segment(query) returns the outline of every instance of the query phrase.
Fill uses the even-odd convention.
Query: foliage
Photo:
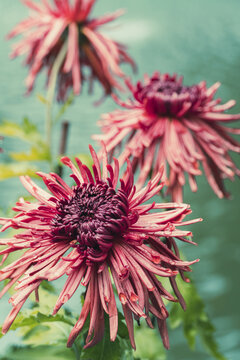
[[[41,360],[45,355],[48,360],[63,359],[72,359],[93,360],[97,359],[116,360],[133,360],[133,355],[128,336],[128,332],[125,324],[123,321],[123,317],[120,313],[119,322],[119,330],[117,338],[115,342],[111,342],[108,321],[106,316],[106,327],[103,340],[94,347],[87,349],[83,349],[84,341],[88,328],[88,321],[84,326],[83,330],[75,342],[72,349],[65,348],[69,334],[78,317],[73,316],[68,310],[61,309],[57,315],[53,316],[49,314],[56,300],[56,295],[53,294],[54,290],[52,288],[47,291],[44,289],[40,289],[40,304],[35,303],[32,309],[23,311],[17,316],[11,328],[12,331],[17,330],[16,334],[22,337],[22,347],[12,347],[2,359],[9,360],[18,360],[38,359],[39,354],[41,354]],[[44,285],[46,289],[46,282]]]
[[[139,326],[135,327],[136,352],[135,354],[137,358],[138,358],[142,360],[166,360],[167,357],[166,352],[163,346],[161,338],[157,330],[154,330],[147,327],[145,323],[143,323]],[[146,344],[146,338],[147,340],[147,347]]]
[[[195,286],[193,282],[187,284],[185,283],[181,285],[181,283],[179,280],[179,287],[182,294],[186,302],[187,310],[183,311],[181,307],[176,303],[173,304],[170,313],[170,322],[172,327],[176,328],[181,325],[183,326],[184,334],[188,342],[189,348],[194,349],[195,347],[196,337],[199,336],[203,344],[210,354],[215,358],[219,360],[227,360],[220,352],[218,348],[218,345],[214,337],[215,329],[210,320],[205,310],[205,306],[204,302],[199,295]]]
[[[50,360],[72,360],[76,359],[75,355],[73,350],[69,349],[62,345],[58,345],[57,347],[55,346],[38,346],[34,348],[30,346],[20,347],[14,347],[9,350],[6,355],[1,358],[1,360],[41,360],[45,358],[45,359]]]
[[[109,322],[106,316],[105,323],[105,328],[104,337],[101,342],[94,346],[85,350],[85,349],[82,350],[80,359],[83,360],[133,360],[133,354],[128,336],[128,332],[125,324],[123,321],[123,317],[119,313],[118,335],[115,341],[113,342],[110,341],[110,335]]]
[[[86,336],[89,325],[87,321],[72,349],[67,349],[66,344],[69,334],[77,319],[78,318],[65,309],[61,309],[56,316],[49,315],[56,301],[55,289],[46,282],[43,282],[40,291],[40,303],[34,303],[32,309],[23,311],[18,315],[11,328],[17,335],[22,337],[22,347],[12,347],[2,359],[4,360],[38,359],[39,354],[46,355],[48,360],[63,359],[100,360],[162,360],[166,360],[166,353],[163,347],[159,334],[155,331],[147,327],[145,323],[135,327],[135,335],[137,351],[133,353],[129,341],[127,328],[123,316],[119,312],[119,326],[118,335],[115,342],[110,342],[110,334],[108,318],[106,315],[105,324],[105,331],[103,340],[92,348],[84,349],[84,340]],[[195,345],[196,337],[200,336],[202,341],[207,349],[213,357],[219,360],[226,360],[220,353],[217,344],[214,338],[214,328],[207,315],[204,308],[204,304],[197,291],[193,283],[181,285],[181,290],[186,300],[188,309],[185,313],[178,304],[173,304],[171,309],[170,316],[171,327],[175,328],[182,325],[189,345],[193,350]],[[146,339],[148,339],[148,346],[146,346]]]
[[[29,166],[29,164],[25,162],[12,162],[7,164],[3,163],[0,163],[0,180],[3,180],[8,179],[12,177],[17,177],[21,175],[28,175],[32,177],[32,176],[36,176],[36,168],[32,166]]]
[[[22,359],[26,360],[31,359],[41,359],[45,356],[47,360],[64,359],[75,359],[75,354],[74,349],[70,349],[66,348],[66,342],[67,336],[76,320],[73,316],[70,316],[68,312],[62,310],[55,316],[45,314],[50,311],[50,307],[56,299],[55,296],[41,289],[40,293],[41,301],[41,305],[36,305],[30,310],[23,311],[18,315],[11,328],[12,331],[17,330],[16,334],[22,337],[22,347],[13,347],[7,351],[7,354],[1,359],[12,360],[10,359],[18,360]]]
[[[47,145],[43,139],[42,136],[37,127],[34,123],[30,121],[28,117],[24,117],[21,124],[19,125],[14,122],[12,122],[8,120],[3,120],[1,124],[0,125],[0,134],[9,137],[17,138],[32,145],[36,149],[39,151],[39,154],[42,154],[42,159],[48,159],[48,156]],[[44,152],[45,153],[45,157],[43,157]]]
[[[0,180],[4,180],[9,178],[18,176],[23,175],[35,176],[35,173],[37,170],[36,166],[31,165],[27,162],[34,161],[49,161],[50,156],[48,146],[43,139],[41,134],[38,129],[36,125],[30,121],[26,116],[20,125],[4,119],[0,125],[0,134],[9,137],[22,140],[23,142],[27,143],[30,148],[28,152],[24,151],[16,152],[11,152],[7,154],[9,157],[9,161],[0,164]]]
[[[41,359],[45,356],[47,360],[79,359],[86,360],[165,360],[166,356],[161,341],[160,336],[153,330],[148,328],[143,324],[135,329],[137,351],[133,352],[129,341],[128,332],[123,315],[119,313],[118,335],[114,343],[110,341],[110,333],[108,315],[105,319],[105,330],[103,340],[95,346],[88,349],[84,349],[84,340],[87,334],[89,325],[89,321],[87,321],[81,333],[76,340],[75,343],[71,349],[66,348],[66,344],[69,334],[77,319],[78,318],[65,309],[61,309],[57,315],[53,316],[49,314],[56,300],[54,288],[48,288],[48,283],[43,281],[43,286],[39,289],[40,303],[34,303],[33,308],[29,310],[22,311],[15,320],[10,331],[16,331],[16,334],[22,338],[22,346],[18,347],[14,346],[7,350],[7,354],[3,355],[2,360],[20,360]],[[148,346],[144,346],[146,337],[148,340]]]

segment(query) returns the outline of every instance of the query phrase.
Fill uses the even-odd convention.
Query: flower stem
[[[50,76],[47,93],[46,100],[47,98],[46,117],[46,141],[49,148],[50,160],[49,159],[51,168],[52,166],[52,148],[51,144],[52,140],[52,128],[53,124],[52,111],[57,81],[59,71],[61,67],[67,51],[67,42],[65,42],[62,47],[61,50],[56,58],[55,62],[54,62]]]
[[[59,152],[59,157],[65,155],[67,143],[68,132],[69,130],[69,125],[70,125],[68,121],[64,121],[62,122],[61,131],[61,136]],[[56,173],[60,176],[62,177],[63,173],[63,169],[62,164],[59,164],[56,169]]]

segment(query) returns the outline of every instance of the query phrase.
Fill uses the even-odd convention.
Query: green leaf
[[[118,316],[118,335],[123,339],[129,340],[129,336],[127,327],[125,323],[125,318],[119,311]]]
[[[219,360],[226,360],[226,358],[221,354],[219,350],[218,345],[214,337],[215,329],[210,320],[205,310],[205,305],[203,301],[199,295],[195,286],[192,282],[188,284],[184,283],[183,285],[179,280],[179,287],[182,294],[186,302],[187,310],[184,312],[177,302],[173,304],[170,313],[170,322],[172,327],[175,328],[181,325],[183,326],[184,334],[187,339],[189,345],[191,349],[194,349],[197,336],[200,336],[202,342],[205,347],[211,355],[215,358]]]
[[[81,360],[118,360],[123,359],[122,354],[122,348],[121,350],[120,342],[118,338],[113,342],[110,342],[110,339],[106,338],[108,334],[105,333],[102,341],[96,345],[92,347],[87,349],[83,349],[81,353]]]
[[[55,322],[53,323],[46,323],[46,325],[41,325],[41,324],[31,328],[31,329],[27,331],[24,329],[19,330],[22,335],[24,331],[23,340],[24,344],[27,345],[34,347],[42,345],[57,345],[62,344],[66,346],[67,338],[66,334],[70,333],[71,329],[72,328],[64,326],[59,322]]]
[[[46,287],[46,281],[42,289],[42,285],[39,289],[39,294],[40,302],[35,302],[35,297],[33,293],[30,297],[33,302],[33,308],[26,310],[20,312],[14,321],[12,325],[10,330],[14,331],[16,330],[20,330],[20,335],[27,339],[27,344],[38,345],[43,344],[52,343],[56,337],[50,330],[52,329],[52,326],[59,329],[61,333],[64,333],[64,339],[65,345],[71,329],[74,325],[76,321],[75,317],[69,314],[70,313],[63,308],[59,310],[58,314],[54,315],[55,316],[50,315],[58,297],[53,293],[52,287],[50,292],[43,288]],[[46,339],[41,342],[38,336],[39,341],[35,341],[35,333],[31,331],[38,328],[36,327],[41,326],[41,331],[43,334],[42,326],[44,326],[45,331],[45,335],[43,335]],[[46,337],[46,332],[49,333]],[[53,336],[50,336],[51,332]],[[3,336],[1,333],[0,337]]]
[[[1,357],[1,360],[44,360],[42,359],[51,360],[72,360],[76,359],[73,349],[69,349],[64,346],[42,346],[34,347],[29,346],[25,347],[13,347],[12,349],[8,350],[7,355],[3,357]]]
[[[17,317],[13,323],[11,327],[11,330],[15,330],[19,329],[23,327],[27,327],[24,329],[24,333],[28,334],[29,331],[36,326],[40,325],[45,324],[49,325],[49,323],[56,322],[61,322],[71,326],[74,326],[74,321],[68,317],[64,315],[58,314],[53,316],[51,315],[46,315],[40,312],[39,312],[37,308],[33,308],[35,309],[22,311]],[[0,338],[4,335],[0,334]]]
[[[83,350],[84,340],[89,327],[89,320],[88,318],[80,335],[74,344],[72,349],[66,349],[66,345],[69,334],[77,319],[66,310],[60,309],[59,313],[55,316],[49,315],[50,308],[52,309],[56,301],[56,296],[44,289],[40,288],[39,292],[40,298],[40,303],[36,303],[32,309],[21,312],[17,317],[11,327],[11,331],[17,330],[17,335],[22,337],[22,340],[26,347],[16,348],[12,348],[3,359],[9,360],[33,359],[38,359],[37,355],[40,351],[43,357],[46,355],[46,359],[62,359],[63,352],[66,359],[72,358],[74,351],[76,358],[84,360],[97,360],[134,360],[133,353],[131,348],[126,325],[123,321],[123,316],[119,314],[119,332],[115,342],[110,341],[109,319],[106,315],[106,327],[103,340],[92,348]],[[52,349],[49,353],[48,354],[48,349]],[[57,357],[59,353],[61,356]]]
[[[10,155],[11,158],[16,161],[38,161],[49,160],[50,158],[49,151],[48,147],[47,147],[43,145],[40,149],[40,147],[33,146],[31,147],[30,152],[11,152]]]
[[[119,333],[115,342],[110,341],[109,319],[106,315],[106,327],[103,341],[89,349],[83,350],[85,336],[89,326],[89,320],[88,318],[80,335],[74,344],[72,349],[67,349],[66,345],[69,334],[77,319],[67,311],[62,308],[56,316],[46,314],[56,301],[56,296],[44,289],[40,289],[40,304],[35,304],[33,309],[21,312],[17,317],[12,325],[11,330],[18,330],[17,334],[21,336],[25,347],[19,348],[17,353],[17,348],[12,348],[3,359],[9,360],[34,359],[39,359],[34,355],[40,352],[49,360],[57,358],[56,356],[63,353],[66,359],[71,359],[74,351],[77,359],[86,360],[104,360],[133,360],[133,354],[127,334],[127,328],[120,313],[119,322]],[[52,350],[48,354],[48,348]],[[62,359],[62,355],[57,359]],[[21,357],[23,353],[25,357]]]
[[[83,360],[134,360],[133,353],[129,340],[125,338],[126,332],[126,326],[120,318],[119,321],[119,328],[118,335],[115,341],[113,342],[110,341],[110,336],[109,321],[107,316],[106,316],[104,337],[101,342],[90,348],[82,350],[80,359]],[[120,336],[121,333],[124,337],[124,338]]]
[[[44,143],[42,136],[38,130],[36,125],[31,122],[30,121],[27,117],[25,117],[20,125],[16,124],[16,123],[5,120],[0,124],[0,134],[5,136],[17,138],[35,145],[43,145]]]
[[[36,173],[37,169],[34,167],[33,166],[29,167],[29,164],[24,162],[19,163],[17,162],[13,162],[8,164],[2,163],[0,165],[0,180],[3,180],[8,179],[12,177],[17,177],[23,175],[28,175],[32,177],[37,177]]]
[[[42,103],[45,105],[49,104],[48,103],[47,99],[41,94],[39,92],[37,95],[37,99]]]
[[[56,294],[56,290],[52,284],[48,281],[47,280],[43,280],[41,284],[41,290],[42,288],[41,292],[43,292],[43,290],[46,290],[49,295],[52,294]],[[45,297],[46,299],[46,296]],[[42,303],[42,300],[41,301]]]
[[[33,124],[26,116],[23,120],[21,125],[5,120],[0,124],[0,133],[6,136],[15,138],[20,139],[32,145],[28,152],[11,152],[9,155],[13,162],[5,163],[0,164],[0,180],[2,180],[22,175],[36,176],[35,173],[37,169],[35,168],[30,168],[27,162],[32,161],[50,161],[50,156],[49,147],[43,139],[41,134],[38,130],[35,124]]]
[[[49,312],[49,307],[53,308],[53,306],[56,301],[56,297],[45,290],[40,290],[41,305],[36,304],[33,309],[21,312],[17,317],[12,325],[11,330],[18,330],[17,335],[22,337],[23,344],[26,346],[19,349],[13,348],[7,352],[7,356],[3,359],[38,359],[38,353],[45,354],[46,359],[75,359],[74,351],[78,352],[76,345],[74,345],[72,349],[67,349],[66,345],[69,334],[77,319],[64,310],[62,308],[57,315],[53,316],[40,312],[39,309]]]
[[[160,336],[154,329],[149,329],[151,328],[147,327],[145,323],[143,323],[139,326],[135,326],[135,335],[136,347],[136,351],[134,355],[138,358],[142,360],[165,360],[166,358],[166,352],[162,344],[162,342]],[[147,347],[146,344],[146,338],[147,340]]]
[[[46,359],[53,359],[58,358],[57,355],[64,353],[67,359],[72,358],[72,354],[75,352],[78,359],[83,343],[82,337],[90,324],[86,324],[87,327],[83,329],[83,334],[78,339],[71,350],[66,348],[66,343],[72,328],[76,322],[77,318],[64,309],[60,309],[57,315],[53,316],[48,314],[52,310],[56,302],[57,296],[53,294],[52,287],[50,292],[41,287],[39,290],[40,303],[35,303],[33,309],[24,311],[19,314],[11,327],[10,331],[14,331],[17,330],[16,334],[22,338],[22,342],[26,346],[21,348],[21,353],[30,358],[37,352],[41,351],[46,352]],[[15,355],[16,349],[13,347],[6,357],[6,359],[18,359]],[[50,350],[51,358],[47,353],[48,349],[55,349],[54,351]],[[34,301],[34,296],[32,295],[29,297]],[[43,286],[46,287],[46,282]],[[19,359],[23,359],[20,356]]]

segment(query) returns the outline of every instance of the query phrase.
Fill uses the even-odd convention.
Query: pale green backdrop
[[[237,100],[238,104],[235,108],[235,112],[240,110],[240,1],[234,0],[152,0],[98,0],[94,13],[99,14],[119,8],[126,8],[126,15],[118,21],[119,27],[114,28],[110,26],[112,36],[128,45],[131,54],[138,64],[139,72],[135,78],[140,77],[146,72],[150,74],[156,70],[184,75],[186,86],[206,79],[208,86],[219,80],[222,84],[219,93],[224,102],[232,98]],[[198,247],[184,246],[184,252],[189,259],[201,257],[200,263],[193,266],[193,276],[201,296],[205,299],[207,310],[217,329],[216,336],[222,352],[231,360],[239,360],[240,356],[239,272],[240,262],[239,211],[240,191],[240,183],[238,179],[233,183],[227,182],[228,187],[232,194],[232,200],[218,200],[203,178],[198,181],[200,191],[195,195],[186,190],[185,201],[191,204],[195,217],[203,217],[205,222],[192,226]],[[6,33],[28,13],[19,0],[0,0],[0,31],[1,35],[0,52],[0,117],[20,122],[22,116],[27,115],[43,129],[44,119],[43,105],[36,100],[36,93],[44,92],[44,78],[39,78],[35,91],[29,98],[24,97],[24,78],[28,72],[21,66],[23,59],[9,61],[10,44],[3,39]],[[73,154],[87,151],[87,146],[91,139],[91,134],[98,131],[96,121],[102,112],[108,112],[115,108],[114,103],[109,99],[96,109],[91,103],[101,96],[101,90],[97,85],[93,97],[88,97],[86,89],[64,117],[72,121],[70,136],[68,144],[68,153]],[[168,358],[184,360],[206,360],[211,359],[198,344],[194,354],[189,350],[181,331],[170,332],[171,347]],[[17,179],[0,183],[0,207],[7,208],[24,192]],[[4,139],[4,151],[16,151],[22,145],[14,140]],[[0,321],[2,321],[9,307],[5,297],[0,303]],[[9,334],[1,340],[0,349],[18,341]],[[78,312],[77,299],[72,302],[73,309]],[[234,156],[239,167],[240,165],[239,157]],[[60,137],[57,131],[54,135],[56,140]]]

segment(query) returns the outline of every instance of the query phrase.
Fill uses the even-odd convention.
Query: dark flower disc
[[[116,192],[114,189],[107,184],[103,182],[99,184],[83,184],[79,187],[75,187],[73,196],[68,199],[65,198],[60,200],[57,205],[57,215],[52,221],[52,231],[53,241],[59,241],[64,240],[76,241],[76,245],[80,254],[84,257],[91,259],[93,261],[99,261],[102,257],[106,258],[108,251],[112,246],[112,243],[118,233],[120,234],[128,228],[129,222],[127,217],[129,209],[127,197],[121,189]]]

